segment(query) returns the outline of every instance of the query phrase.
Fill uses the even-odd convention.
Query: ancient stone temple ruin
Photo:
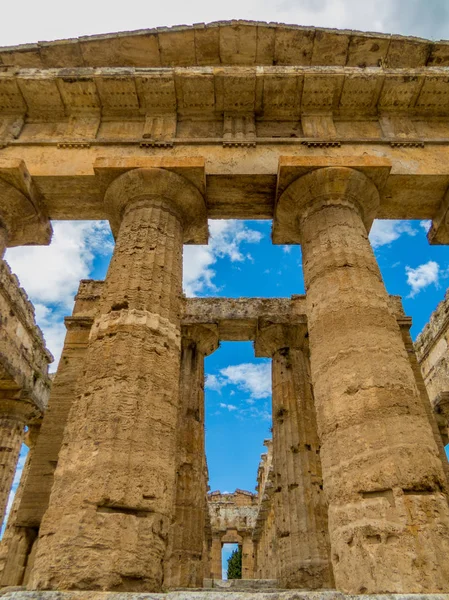
[[[449,244],[449,43],[394,36],[248,22],[226,22],[83,38],[0,49],[0,247],[50,243],[52,219],[108,219],[117,243],[105,281],[82,281],[67,327],[65,345],[39,435],[34,431],[47,402],[49,357],[35,328],[30,307],[4,263],[0,275],[2,419],[0,424],[2,464],[1,496],[3,509],[26,423],[32,440],[25,474],[2,542],[0,585],[27,588],[3,596],[12,599],[110,598],[96,592],[146,593],[204,586],[221,577],[220,545],[229,540],[242,544],[245,578],[269,580],[282,589],[335,591],[328,594],[449,593],[449,539],[448,466],[442,441],[448,438],[430,404],[400,300],[387,294],[367,235],[374,219],[431,219],[430,244]],[[223,341],[253,340],[256,355],[272,359],[273,435],[258,471],[258,494],[207,495],[207,467],[204,450],[204,359]],[[208,219],[270,219],[273,244],[301,244],[306,295],[280,299],[185,298],[182,293],[182,244],[208,244]],[[435,354],[423,345],[421,365]]]

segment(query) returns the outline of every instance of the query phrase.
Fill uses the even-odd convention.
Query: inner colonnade
[[[1,548],[1,586],[26,586],[28,590],[147,592],[198,587],[219,574],[217,551],[229,536],[242,542],[246,577],[275,580],[280,587],[304,590],[334,589],[345,594],[448,592],[449,584],[448,462],[416,358],[400,299],[388,296],[367,235],[375,218],[432,220],[430,243],[448,243],[448,105],[447,44],[390,36],[251,23],[233,22],[73,40],[0,50],[0,256],[8,246],[50,243],[52,219],[109,219],[116,243],[105,281],[81,281],[72,316],[66,319],[67,336],[47,409],[30,455]],[[204,359],[222,340],[253,340],[256,356],[272,358],[273,435],[259,469],[257,497],[208,498],[204,435]],[[306,295],[285,299],[186,299],[182,293],[182,245],[208,243],[207,220],[212,219],[271,219],[273,244],[301,244]],[[30,380],[48,391],[45,354],[44,375]]]

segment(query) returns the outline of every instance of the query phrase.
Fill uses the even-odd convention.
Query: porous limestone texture
[[[257,478],[258,510],[257,517],[253,533],[253,540],[255,544],[255,574],[256,578],[270,578],[274,580],[278,577],[279,570],[279,566],[273,497],[275,488],[275,475],[273,467],[273,444],[271,439],[267,439],[263,441],[268,451],[262,454],[259,465]]]
[[[192,325],[182,327],[181,373],[180,378],[180,404],[177,428],[175,517],[170,531],[164,583],[164,588],[189,587],[198,588],[202,586],[204,576],[203,553],[207,506],[204,500],[207,492],[207,474],[205,462],[204,421],[204,357],[218,348],[218,330],[216,326]]]
[[[31,587],[47,589],[100,589],[138,591],[161,589],[162,568],[175,501],[176,437],[179,400],[181,316],[182,248],[184,231],[194,219],[202,218],[205,204],[199,191],[180,175],[157,169],[130,171],[115,179],[107,190],[106,199],[115,221],[121,221],[116,246],[102,291],[98,315],[92,327],[85,361],[81,392],[72,405],[57,466],[49,507],[42,521],[34,568],[30,582]]]
[[[40,526],[44,514],[47,509],[54,478],[54,474],[70,409],[77,393],[77,384],[81,376],[91,326],[97,310],[103,282],[87,280],[80,282],[72,317],[64,319],[67,331],[57,373],[53,381],[48,405],[39,435],[32,450],[33,459],[27,466],[27,478],[22,477],[21,486],[20,501],[17,506],[14,522],[9,521],[5,535],[0,544],[2,559],[0,563],[1,576],[0,581],[2,586],[21,585],[31,570]]]
[[[449,580],[449,566],[445,558],[449,549],[449,507],[446,494],[447,482],[432,430],[419,393],[397,322],[390,311],[387,294],[366,232],[380,201],[379,192],[373,180],[382,177],[382,163],[367,162],[367,174],[352,168],[318,168],[301,175],[289,185],[279,200],[277,211],[279,227],[295,225],[301,242],[308,314],[311,368],[319,433],[324,485],[329,506],[329,531],[336,588],[347,593],[406,592],[445,592]]]
[[[449,391],[449,292],[446,292],[444,300],[440,302],[438,306],[431,316],[429,321],[418,336],[415,343],[415,349],[427,390],[432,404],[434,405],[439,394]]]
[[[35,323],[34,308],[5,261],[0,257],[0,522],[3,523],[8,499],[14,476],[22,443],[25,438],[25,427],[36,423],[47,406],[51,384],[48,372],[48,368],[53,358],[46,348],[42,333]],[[18,231],[21,212],[15,214],[13,205],[7,208],[15,218],[11,218],[10,227]],[[0,241],[7,238],[1,236],[1,219],[2,203],[15,200],[7,196],[2,198],[0,192]]]
[[[320,447],[317,429],[313,393],[310,378],[309,360],[305,326],[292,323],[285,325],[260,319],[255,344],[256,355],[272,357],[273,466],[274,470],[274,509],[277,543],[278,577],[281,588],[314,589],[333,588],[333,580],[328,533],[327,506],[324,496],[320,457]]]
[[[17,514],[22,502],[23,494],[26,487],[35,450],[37,440],[39,436],[42,418],[40,421],[28,424],[28,431],[25,437],[25,442],[28,447],[28,453],[20,480],[8,518],[7,524],[0,545],[0,563],[1,583],[2,587],[19,584],[26,585],[32,564],[31,549],[37,535],[36,529],[28,528],[17,528]]]

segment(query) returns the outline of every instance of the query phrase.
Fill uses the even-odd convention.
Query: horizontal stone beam
[[[331,114],[351,117],[355,115],[376,116],[380,113],[400,113],[409,112],[415,116],[447,116],[449,112],[449,83],[445,69],[424,67],[414,68],[396,68],[340,66],[241,66],[167,68],[162,71],[157,68],[135,68],[123,67],[107,68],[75,67],[71,69],[43,69],[7,70],[0,73],[0,98],[7,96],[7,103],[0,104],[0,112],[35,117],[58,118],[71,115],[137,116],[146,114],[159,116],[174,113],[184,116],[203,114],[211,116],[228,111],[232,113],[254,113],[260,116],[283,119],[298,118],[302,115]],[[305,125],[313,129],[313,121]]]

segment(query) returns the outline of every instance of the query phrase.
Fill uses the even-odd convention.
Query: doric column
[[[39,419],[28,424],[28,430],[24,438],[24,442],[29,448],[19,485],[16,491],[4,534],[0,544],[0,587],[13,586],[24,584],[26,586],[26,568],[28,564],[29,549],[36,537],[36,530],[30,530],[16,527],[18,510],[22,499],[24,490],[27,482],[36,444],[40,431],[42,419]]]
[[[211,554],[211,578],[217,580],[222,580],[222,547],[221,536],[213,535],[212,541]]]
[[[1,585],[17,586],[23,584],[24,564],[27,568],[27,575],[32,566],[31,555],[34,551],[41,522],[48,505],[64,431],[71,406],[76,396],[77,385],[81,377],[90,331],[99,297],[98,289],[102,282],[83,281],[80,285],[72,317],[66,318],[65,323],[67,330],[62,353],[57,372],[53,381],[48,406],[43,419],[40,433],[32,450],[33,461],[27,461],[27,476],[21,485],[20,499],[17,504],[16,515],[8,536],[8,549],[4,573],[0,581]]]
[[[367,234],[380,202],[378,189],[369,176],[355,168],[316,168],[292,182],[278,200],[277,218],[298,234],[302,248],[307,304],[312,376],[320,437],[324,487],[329,505],[329,528],[336,589],[349,593],[408,592],[427,593],[447,590],[449,585],[449,507],[445,493],[446,481],[440,457],[404,346],[398,324],[390,309],[387,294]]]
[[[444,446],[449,442],[441,434],[441,429],[438,427],[442,420],[438,418],[438,412],[432,407],[422,373],[417,358],[413,342],[410,334],[410,330],[412,323],[412,319],[404,315],[398,322],[405,347],[412,369],[423,406],[428,418],[438,450],[442,464],[446,476],[446,480],[449,484],[449,465]]]
[[[433,402],[433,408],[437,425],[439,432],[442,445],[446,446],[449,442],[449,392],[440,392],[436,397]]]
[[[272,356],[272,388],[274,492],[274,508],[278,553],[278,571],[281,588],[314,589],[330,588],[333,582],[330,563],[327,518],[327,507],[324,499],[320,459],[320,447],[317,429],[313,395],[310,378],[305,338],[306,324],[277,324],[260,319],[255,344],[256,356]]]
[[[182,342],[180,388],[180,404],[177,431],[177,470],[175,504],[175,519],[170,533],[169,550],[164,583],[164,587],[170,588],[181,587],[202,587],[203,575],[202,553],[205,536],[207,483],[205,465],[204,422],[204,357],[218,348],[218,329],[216,325],[190,325],[182,327]]]
[[[21,394],[15,390],[0,390],[0,511],[2,524],[5,514],[8,500],[16,469],[21,447],[25,437],[25,426],[31,417],[39,412],[32,403],[22,400],[16,396]]]
[[[151,168],[128,170],[109,185],[104,199],[115,224],[119,225],[116,245],[101,295],[98,315],[93,324],[85,360],[80,392],[71,409],[57,466],[49,507],[42,522],[34,570],[29,587],[41,589],[77,589],[131,591],[155,591],[161,588],[169,528],[173,517],[176,466],[175,449],[179,394],[181,343],[180,326],[183,235],[190,236],[196,221],[204,227],[206,216],[204,200],[197,188],[181,175],[162,169]]]

